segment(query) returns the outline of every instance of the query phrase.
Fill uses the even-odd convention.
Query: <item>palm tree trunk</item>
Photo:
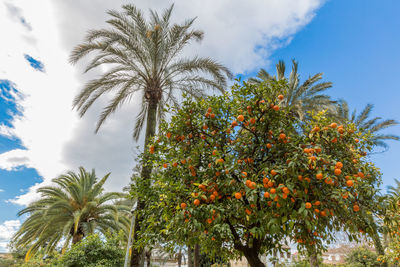
[[[200,248],[198,244],[196,244],[194,248],[194,267],[200,267]]]
[[[150,101],[148,110],[147,115],[146,128],[144,149],[146,149],[151,139],[155,134],[156,130],[156,119],[158,103],[153,101]],[[143,258],[142,257],[143,253],[143,249],[137,249],[132,246],[131,262],[130,265],[132,267],[141,267],[143,262]],[[141,172],[141,177],[143,181],[150,182],[150,177],[152,169],[152,165],[147,164],[147,158],[145,155],[143,161],[144,163]],[[138,231],[140,230],[139,225],[141,224],[142,218],[138,215],[135,222],[134,231],[134,240],[138,240]],[[137,206],[137,210],[139,211],[145,208],[145,203],[140,199],[138,199]]]
[[[83,237],[83,235],[79,233],[75,233],[74,235],[73,233],[72,244],[75,244],[81,241]]]
[[[192,253],[192,249],[189,245],[188,248],[188,267],[193,267],[193,262]]]
[[[181,249],[180,249],[177,256],[178,260],[177,258],[178,263],[178,267],[181,267],[182,261],[182,256]]]

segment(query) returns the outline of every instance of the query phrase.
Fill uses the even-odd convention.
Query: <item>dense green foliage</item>
[[[351,267],[377,267],[381,266],[379,262],[377,260],[377,254],[369,249],[365,247],[359,247],[357,248],[352,250],[346,258],[346,266]]]
[[[117,231],[129,227],[129,222],[128,217],[130,208],[124,205],[112,203],[112,201],[122,198],[124,194],[111,192],[107,193],[103,193],[103,186],[109,176],[109,173],[99,181],[94,171],[88,173],[82,166],[77,174],[71,171],[52,180],[55,186],[48,186],[37,189],[42,197],[18,213],[20,215],[27,214],[29,215],[13,238],[13,243],[16,248],[21,248],[30,247],[26,256],[28,260],[32,254],[41,248],[45,249],[46,253],[54,250],[59,243],[63,241],[63,248],[66,249],[72,240],[73,244],[78,242],[84,237],[92,233],[96,230],[105,233],[112,229]]]
[[[102,238],[97,234],[90,235],[78,243],[74,245],[54,263],[54,266],[65,267],[96,267],[100,266],[105,267],[122,267],[124,262],[124,248],[122,240],[122,233],[118,234],[106,234],[106,239]]]

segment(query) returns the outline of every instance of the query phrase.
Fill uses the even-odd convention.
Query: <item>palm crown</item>
[[[298,63],[294,60],[292,60],[292,70],[289,76],[287,85],[285,98],[282,102],[282,105],[290,106],[294,115],[302,120],[306,116],[308,111],[330,108],[334,102],[330,99],[331,98],[327,95],[321,93],[333,86],[331,82],[319,82],[322,78],[322,73],[318,73],[310,77],[304,82],[300,84],[300,76],[298,73]],[[276,66],[276,76],[271,76],[265,69],[261,69],[257,75],[257,78],[250,78],[248,82],[257,84],[271,79],[280,80],[286,79],[285,74],[286,67],[284,61],[280,61]]]
[[[392,119],[384,120],[380,117],[369,118],[373,109],[373,104],[367,104],[363,110],[357,115],[356,109],[350,115],[348,103],[344,100],[340,100],[336,108],[336,115],[341,122],[348,121],[354,123],[357,127],[361,131],[365,133],[371,133],[372,135],[371,141],[372,141],[374,146],[382,147],[387,150],[388,146],[385,141],[388,140],[400,140],[399,136],[388,134],[380,134],[379,132],[386,128],[394,126],[398,124],[398,122]]]
[[[64,239],[64,247],[68,246],[71,240],[75,243],[79,242],[84,236],[97,230],[104,233],[111,229],[117,230],[121,227],[128,227],[129,223],[128,216],[130,207],[116,203],[113,204],[109,202],[120,198],[124,195],[120,193],[103,193],[103,186],[109,175],[109,173],[98,182],[94,170],[90,173],[81,167],[78,174],[71,172],[52,180],[56,186],[49,186],[38,189],[38,193],[42,195],[41,199],[32,203],[27,207],[19,212],[19,216],[26,214],[29,216],[13,238],[15,246],[30,247],[27,257],[40,248],[45,248],[47,252],[53,249]]]
[[[232,77],[230,71],[220,64],[208,58],[195,57],[188,59],[180,56],[183,49],[191,40],[200,41],[203,37],[203,32],[190,29],[195,19],[188,20],[181,24],[170,24],[169,20],[172,12],[173,6],[163,12],[162,17],[152,10],[150,20],[146,21],[141,11],[132,5],[123,5],[123,12],[109,11],[108,13],[112,18],[106,22],[113,27],[109,29],[93,30],[89,32],[84,43],[76,47],[69,58],[73,64],[93,51],[97,54],[88,65],[85,72],[102,65],[110,66],[110,69],[99,78],[88,82],[85,87],[75,98],[74,104],[82,117],[91,105],[102,95],[107,92],[115,91],[115,95],[104,109],[99,118],[96,129],[96,133],[108,116],[112,113],[121,105],[130,100],[137,92],[142,98],[142,108],[137,117],[133,136],[137,139],[149,112],[156,110],[158,121],[162,118],[164,103],[178,105],[176,90],[187,93],[195,97],[202,97],[204,93],[203,89],[215,89],[223,91],[228,77]]]

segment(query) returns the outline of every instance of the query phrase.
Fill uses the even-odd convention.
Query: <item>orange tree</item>
[[[186,99],[181,107],[175,110],[169,123],[162,123],[159,135],[155,137],[145,153],[157,167],[153,175],[153,185],[142,187],[140,181],[136,181],[133,192],[151,203],[148,209],[142,211],[152,223],[147,229],[147,237],[156,237],[155,231],[173,242],[200,242],[203,250],[209,253],[227,257],[245,256],[251,266],[264,266],[258,255],[280,249],[280,244],[287,240],[296,242],[301,250],[320,251],[329,241],[334,240],[335,231],[343,230],[355,239],[360,232],[353,220],[361,220],[367,210],[371,210],[370,203],[375,194],[375,188],[380,178],[378,170],[364,158],[371,146],[367,137],[363,138],[354,125],[337,125],[322,113],[313,114],[309,120],[301,121],[290,115],[290,108],[281,108],[280,104],[285,98],[285,81],[272,81],[256,85],[244,83],[234,85],[231,91],[220,96],[212,96],[200,101]]]

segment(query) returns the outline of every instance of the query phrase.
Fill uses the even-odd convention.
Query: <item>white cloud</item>
[[[107,0],[77,1],[43,0],[38,6],[36,1],[26,0],[14,0],[12,5],[15,12],[10,15],[10,8],[0,2],[0,34],[4,37],[0,43],[0,79],[7,79],[13,81],[24,96],[17,101],[23,115],[14,117],[11,128],[0,124],[0,135],[19,138],[26,150],[15,150],[0,154],[0,168],[13,169],[23,165],[35,168],[44,179],[44,184],[49,184],[52,178],[69,169],[76,170],[79,165],[88,169],[95,168],[98,174],[112,173],[106,186],[108,190],[119,190],[127,184],[134,164],[135,146],[131,137],[138,99],[133,99],[131,105],[123,107],[107,122],[97,135],[93,133],[97,117],[106,100],[102,98],[81,120],[71,108],[72,100],[85,81],[96,75],[96,72],[84,75],[80,72],[82,64],[75,68],[67,63],[68,56],[73,46],[81,42],[87,29],[104,27],[106,18],[105,9],[119,9],[122,3],[132,3],[124,0],[111,1]],[[212,57],[226,65],[237,73],[249,72],[268,64],[268,56],[279,46],[287,43],[293,34],[310,21],[323,0],[250,0],[246,1],[232,0],[185,0],[176,3],[172,20],[180,22],[187,18],[198,16],[194,27],[205,31],[205,38],[202,44],[193,44],[185,53],[189,55],[197,54]],[[169,6],[173,1],[149,0],[139,0],[134,3],[140,8],[147,11],[149,7],[159,10]],[[43,184],[35,184],[28,192],[11,201],[18,204],[24,205],[36,198],[35,190]],[[38,72],[31,68],[24,58],[25,53],[44,63],[46,73]],[[12,14],[29,22],[28,27],[18,19],[13,18]]]
[[[0,224],[0,252],[6,252],[7,250],[7,246],[10,240],[14,234],[18,229],[20,227],[21,223],[19,220],[8,220]]]
[[[0,189],[0,193],[3,192],[5,191],[2,189]]]

